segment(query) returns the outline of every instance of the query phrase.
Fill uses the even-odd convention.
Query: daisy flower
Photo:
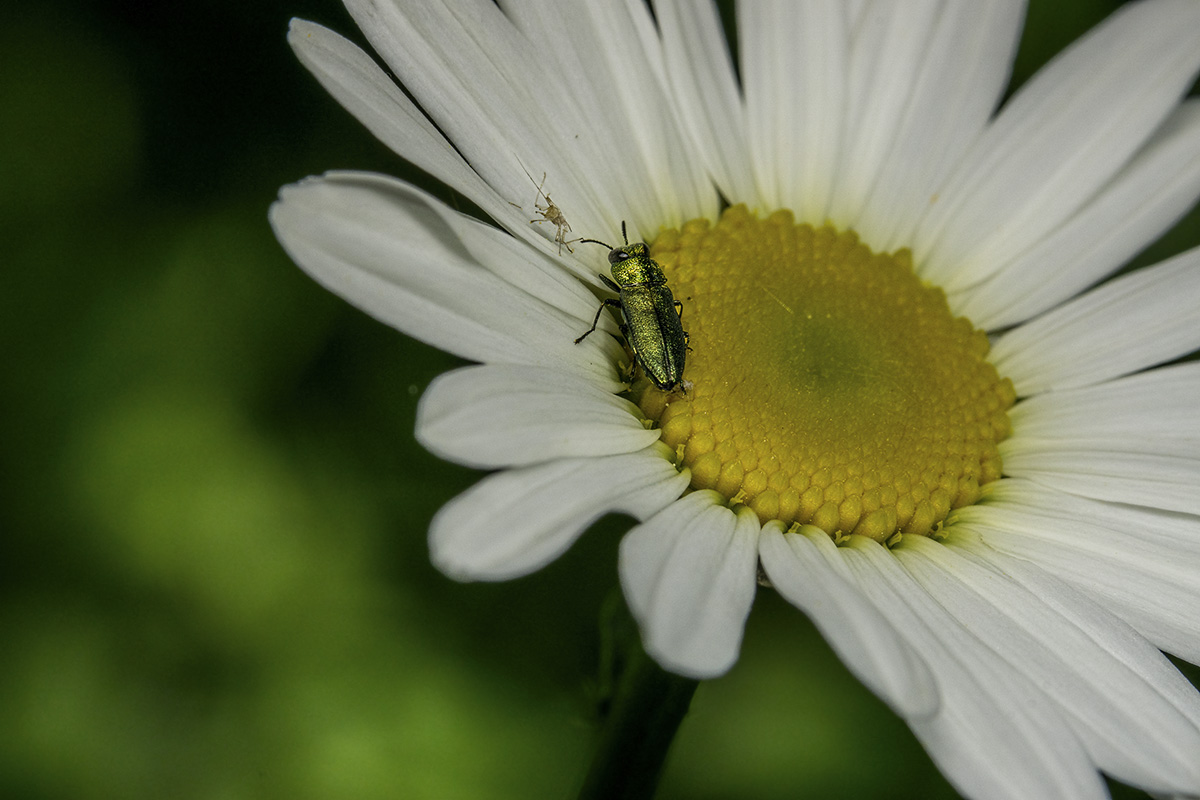
[[[433,562],[459,580],[502,580],[534,571],[559,555],[601,514],[624,511],[639,521],[620,544],[619,579],[648,651],[665,669],[696,679],[721,675],[734,663],[757,586],[766,583],[810,617],[848,667],[908,723],[946,777],[969,798],[1106,797],[1101,772],[1152,792],[1200,794],[1200,696],[1160,651],[1200,662],[1200,363],[1170,363],[1200,347],[1200,249],[1102,283],[1184,214],[1200,194],[1200,102],[1183,99],[1200,69],[1200,1],[1148,0],[1127,4],[1057,57],[1001,105],[1024,13],[1019,2],[781,2],[738,5],[736,73],[714,7],[686,0],[586,2],[345,0],[367,40],[404,89],[350,40],[298,19],[288,37],[299,58],[349,111],[398,154],[475,203],[496,225],[460,214],[418,188],[381,175],[339,171],[283,188],[270,217],[291,258],[321,283],[386,324],[476,363],[437,378],[421,399],[417,438],[440,457],[494,472],[438,512],[429,535]],[[624,346],[615,316],[602,312],[599,331],[575,345],[606,296],[607,250],[571,235],[622,246],[622,226],[661,265],[690,335],[682,386],[658,388]]]

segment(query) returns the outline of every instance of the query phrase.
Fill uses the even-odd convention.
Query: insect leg
[[[683,302],[676,300],[674,304],[676,310],[681,324],[682,326],[683,308]],[[693,349],[689,347],[690,342],[690,334],[685,330],[682,331],[686,348],[690,351]]]
[[[582,341],[589,335],[596,330],[600,316],[606,306],[611,307],[621,308],[621,304],[619,300],[609,298],[603,300],[597,311],[590,329],[578,338],[574,340],[574,344],[578,344]],[[621,328],[625,328],[624,323]]]

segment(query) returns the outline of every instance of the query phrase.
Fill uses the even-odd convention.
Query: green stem
[[[618,593],[616,598],[619,608],[609,607],[610,637],[606,637],[608,666],[614,674],[611,679],[615,689],[607,703],[598,746],[578,800],[647,800],[654,795],[668,751],[680,724],[687,712],[698,682],[665,672],[643,651],[638,633]]]

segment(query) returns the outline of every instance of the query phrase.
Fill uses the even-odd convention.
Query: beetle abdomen
[[[671,290],[662,284],[636,284],[622,288],[620,295],[627,328],[627,339],[636,359],[648,377],[660,390],[671,391],[680,385],[685,364],[687,341]]]

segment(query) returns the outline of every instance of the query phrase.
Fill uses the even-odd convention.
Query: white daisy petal
[[[989,358],[1001,374],[1011,378],[1019,396],[1026,396],[1046,391],[1091,385],[1155,365],[1186,354],[1200,345],[1200,254],[1199,247],[1158,264],[1111,281],[997,338]]]
[[[507,233],[454,210],[422,190],[386,176],[351,172],[332,172],[323,177],[330,196],[325,201],[331,204],[384,203],[389,199],[402,207],[407,215],[413,218],[409,225],[424,231],[437,222],[429,218],[429,212],[436,214],[457,240],[452,243],[473,256],[475,262],[517,288],[553,307],[571,314],[582,320],[592,320],[597,304],[596,296],[562,267],[575,268],[577,276],[582,265],[568,260],[558,260],[539,253],[531,253],[527,245]],[[415,233],[407,228],[400,231],[396,235]],[[589,280],[595,275],[589,271],[581,274]],[[391,209],[379,208],[379,215],[387,214]],[[346,196],[334,196],[340,189]]]
[[[554,169],[556,202],[575,218],[579,192],[590,193],[591,213],[573,225],[590,237],[603,237],[618,229],[622,218],[643,219],[653,215],[655,190],[643,173],[629,169],[629,153],[633,151],[632,135],[624,126],[611,124],[625,115],[616,99],[594,75],[596,69],[575,39],[586,36],[563,5],[531,1],[503,3],[507,17],[534,49],[526,69],[528,83],[541,85],[537,95],[549,103],[545,113],[556,118],[556,124],[568,120],[567,163],[554,163],[537,169]],[[567,171],[565,186],[560,173]]]
[[[851,31],[855,30],[862,22],[864,16],[868,9],[872,7],[874,0],[846,0],[845,4],[847,9],[846,16],[850,26]]]
[[[1200,730],[1137,669],[1139,662],[1151,662],[1148,649],[1132,666],[1118,659],[1111,651],[1095,640],[1093,630],[1083,629],[1008,577],[962,556],[955,549],[923,537],[907,537],[894,551],[900,562],[937,601],[1015,671],[1046,692],[1066,711],[1066,718],[1102,770],[1128,783],[1161,791],[1200,786]],[[1021,569],[1021,565],[997,557],[1001,569]],[[1200,696],[1189,705],[1200,713]]]
[[[746,105],[747,137],[760,201],[766,209],[789,208],[802,220],[824,221],[838,163],[839,143],[843,135],[843,120],[849,53],[848,10],[837,0],[802,3],[779,0],[772,2],[739,3],[737,7],[741,74]]]
[[[859,215],[894,142],[895,132],[902,116],[909,107],[911,96],[941,10],[939,0],[911,0],[905,3],[878,3],[870,5],[853,30],[847,72],[847,106],[840,161],[827,213],[834,225],[849,227]]]
[[[658,190],[643,171],[632,167],[631,154],[638,153],[629,125],[613,125],[613,121],[626,117],[621,102],[599,76],[595,61],[596,39],[580,21],[579,13],[568,10],[566,4],[529,1],[504,3],[506,13],[535,51],[529,67],[537,76],[550,76],[539,96],[561,101],[576,118],[571,122],[568,143],[572,163],[557,166],[571,170],[571,185],[555,190],[562,207],[574,209],[576,192],[591,191],[596,216],[589,216],[578,227],[592,237],[605,238],[618,229],[623,218],[633,222],[630,232],[638,239],[637,219],[653,219],[657,206]],[[546,113],[563,118],[562,110],[550,107]],[[555,87],[561,86],[562,96],[557,96]]]
[[[564,459],[490,475],[441,508],[430,525],[429,540],[432,561],[445,573],[458,580],[506,580],[536,571],[566,551],[582,532],[605,513],[622,512],[644,520],[674,501],[688,485],[688,473],[676,470],[657,445],[640,452],[596,458]]]
[[[714,492],[693,492],[630,531],[621,542],[619,557],[621,583],[630,608],[641,629],[645,649],[663,668],[697,680],[725,674],[737,659],[745,622],[755,596],[759,523],[756,516],[746,508],[735,515]]]
[[[519,29],[569,77],[567,90],[577,95],[591,130],[581,136],[595,138],[595,148],[605,150],[609,174],[600,177],[611,185],[608,226],[590,235],[607,236],[618,230],[622,218],[634,223],[629,235],[634,236],[637,220],[654,220],[656,224],[677,225],[695,216],[716,214],[717,196],[703,169],[703,163],[686,138],[667,89],[660,43],[644,2],[632,3],[512,2],[507,7]],[[657,233],[652,229],[636,233],[639,238]]]
[[[426,112],[485,181],[511,202],[527,207],[532,189],[526,171],[539,180],[545,171],[556,201],[576,229],[592,232],[611,228],[612,209],[622,206],[615,180],[588,168],[602,159],[601,132],[594,129],[580,103],[579,90],[566,83],[554,63],[548,63],[539,45],[526,39],[507,16],[492,4],[473,4],[469,9],[456,2],[431,2],[412,7],[408,4],[373,0],[347,0],[347,7],[371,43]]]
[[[946,3],[926,44],[927,50],[902,119],[890,132],[893,142],[889,156],[880,164],[872,191],[853,227],[878,251],[890,251],[909,245],[915,227],[927,208],[938,200],[935,190],[986,125],[1007,83],[1024,16],[1024,3],[1005,0],[987,0],[969,3]]]
[[[1071,448],[1064,446],[1020,447],[1018,439],[1013,444],[1003,443],[1000,450],[1006,473],[1014,477],[1029,479],[1065,492],[1148,507],[1200,514],[1200,501],[1195,488],[1200,485],[1200,460],[1190,457],[1119,452],[1099,446]]]
[[[1132,375],[1095,386],[1044,393],[1021,401],[1008,412],[1016,435],[1006,442],[1017,452],[1048,449],[1052,446],[1064,446],[1069,449],[1085,444],[1133,453],[1154,453],[1185,456],[1200,454],[1200,409],[1196,406],[1200,393],[1200,362],[1189,362]]]
[[[1047,798],[1107,798],[1107,792],[1091,761],[1054,702],[1030,682],[1018,676],[944,609],[904,569],[890,551],[873,541],[856,535],[843,550],[845,559],[862,590],[914,649],[936,666],[943,704],[934,717],[908,720],[914,732],[946,777],[965,795],[975,800]]]
[[[696,140],[696,148],[720,190],[731,203],[757,204],[746,140],[744,110],[729,51],[716,9],[712,4],[685,0],[655,0],[654,9],[662,34],[667,80],[677,97],[687,132]]]
[[[546,364],[590,379],[615,391],[620,387],[612,366],[623,351],[611,336],[592,336],[576,347],[573,343],[589,323],[551,306],[492,274],[463,252],[464,240],[444,222],[446,209],[441,217],[433,210],[439,202],[396,180],[362,173],[338,173],[284,188],[270,212],[276,235],[292,258],[320,283],[383,322],[442,349],[479,362]],[[547,292],[563,306],[582,310],[582,297],[566,285],[546,281]],[[506,245],[497,245],[497,261],[505,264],[501,271],[511,274],[516,254]],[[481,223],[462,218],[460,228],[475,228],[479,238],[471,238],[472,247],[491,235]],[[525,259],[531,282],[541,279],[545,272],[533,265],[542,257],[529,251]],[[606,330],[616,327],[605,318]]]
[[[902,638],[861,593],[850,576],[837,548],[826,532],[813,528],[805,528],[799,533],[782,534],[778,523],[771,523],[763,530],[760,546],[761,562],[775,589],[786,599],[807,614],[850,670],[899,714],[906,718],[929,717],[938,710],[940,701],[936,681],[927,661]]]
[[[1192,83],[1200,66],[1200,5],[1190,0],[1127,4],[1053,60],[1012,98],[939,193],[939,200],[918,228],[913,246],[923,277],[952,292],[972,286],[1060,225],[1107,183],[1169,114]]]
[[[540,252],[532,253],[525,243],[496,228],[454,211],[442,203],[430,202],[430,208],[438,213],[459,238],[462,245],[481,265],[506,281],[552,307],[589,321],[594,317],[598,302],[596,296],[581,284],[578,278],[581,273],[589,283],[595,283],[596,273],[589,268],[585,273],[581,264],[572,259],[556,260]],[[553,246],[545,239],[547,249],[553,251]],[[564,266],[573,269],[573,275],[564,270]]]
[[[661,40],[644,0],[625,0],[623,9],[604,3],[581,2],[581,6],[592,12],[596,24],[585,27],[589,32],[598,33],[597,40],[608,59],[607,64],[611,71],[609,87],[615,86],[626,96],[625,111],[645,153],[644,167],[654,187],[670,187],[670,193],[660,190],[662,210],[656,216],[664,226],[676,226],[695,217],[714,218],[719,210],[719,198],[704,167],[705,161],[691,145],[677,99],[670,92]],[[638,33],[636,37],[625,33],[629,25]]]
[[[1085,592],[1135,628],[1158,647],[1194,662],[1200,661],[1200,618],[1193,611],[1200,593],[1200,518],[1137,508],[1067,495],[1023,480],[1006,479],[989,486],[988,503],[955,511],[956,525],[964,525],[982,534],[990,547],[1035,563]]]
[[[1018,434],[1002,442],[1000,450],[1007,475],[1026,478],[1064,491],[1100,499],[1200,514],[1200,423],[1196,405],[1200,392],[1200,363],[1191,363],[1144,373],[1092,387],[1041,394],[1016,405],[1009,416]]]
[[[461,193],[494,218],[501,219],[512,212],[492,188],[478,176],[416,106],[366,53],[344,37],[317,24],[294,18],[289,26],[288,41],[299,59],[318,79],[325,89],[383,143],[435,178]]]
[[[488,365],[467,367],[442,374],[432,382],[418,403],[416,437],[423,446],[441,457],[481,469],[533,464],[564,457],[613,455],[641,450],[659,439],[659,431],[644,428],[638,407],[589,381],[552,369],[519,365]]]
[[[1067,222],[979,284],[950,299],[956,312],[970,318],[975,325],[985,330],[1011,326],[1059,304],[1117,269],[1179,220],[1200,196],[1200,100],[1185,101],[1139,154],[1099,194]]]
[[[1005,478],[988,485],[984,503],[954,511],[955,516],[970,514],[972,519],[991,522],[996,514],[1013,521],[1016,526],[1027,524],[1040,531],[1049,524],[1058,533],[1087,537],[1092,530],[1098,536],[1117,535],[1126,550],[1132,554],[1147,547],[1168,548],[1174,551],[1172,555],[1160,550],[1155,555],[1166,562],[1174,562],[1182,558],[1200,557],[1200,517],[1155,509],[1149,509],[1069,494],[1023,479]],[[1017,512],[1034,513],[1032,517],[1010,516]],[[1196,570],[1197,584],[1200,588],[1200,570]]]
[[[1160,650],[1130,626],[1116,620],[1106,606],[1087,597],[1055,576],[1023,559],[1013,559],[1001,554],[975,536],[952,536],[954,546],[982,562],[989,564],[1031,591],[1043,602],[1068,619],[1113,657],[1133,670],[1188,721],[1188,729],[1182,734],[1194,749],[1200,722],[1200,694]],[[1186,769],[1195,771],[1200,761],[1193,759],[1183,764]],[[1198,784],[1193,774],[1191,786],[1194,790]]]
[[[1119,544],[1114,544],[1107,534],[1101,542],[1062,541],[1060,537],[1039,536],[1034,529],[1016,531],[977,525],[978,529],[996,549],[1019,558],[1032,561],[1084,592],[1122,619],[1159,648],[1193,662],[1200,658],[1200,648],[1197,644],[1200,628],[1194,612],[1198,590],[1193,581],[1184,576],[1179,576],[1171,565],[1155,562],[1149,554],[1133,563],[1121,558]]]
[[[1166,575],[1162,565],[1145,560],[1131,565],[1115,556],[1107,541],[1099,548],[1077,543],[1069,544],[1033,537],[998,535],[994,544],[1000,550],[1022,559],[1036,559],[1038,564],[1103,604],[1156,646],[1194,663],[1200,654],[1200,648],[1197,644],[1198,628],[1195,613],[1197,590],[1192,581],[1177,575]],[[989,541],[993,535],[991,529],[980,528],[988,532]]]

